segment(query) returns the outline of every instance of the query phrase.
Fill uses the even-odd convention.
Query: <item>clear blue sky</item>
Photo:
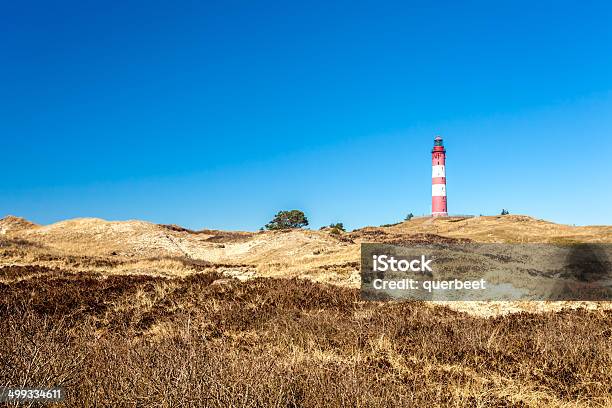
[[[612,7],[609,2],[416,2],[294,1],[62,2],[4,1],[0,6],[0,137],[1,147],[0,216],[14,214],[42,223],[87,216],[181,224],[188,227],[256,230],[281,209],[304,209],[314,227],[339,221],[351,228],[399,221],[407,213],[426,214],[431,209],[431,148],[435,134],[443,135],[448,152],[447,167],[449,212],[464,214],[497,214],[503,209],[570,224],[612,224],[611,154],[612,150]]]

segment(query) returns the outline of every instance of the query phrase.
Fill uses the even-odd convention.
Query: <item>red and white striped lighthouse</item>
[[[447,206],[446,181],[445,164],[446,151],[443,145],[443,139],[438,135],[434,140],[434,146],[432,152],[432,216],[435,217],[448,215]]]

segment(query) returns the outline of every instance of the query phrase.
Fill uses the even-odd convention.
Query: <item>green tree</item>
[[[501,214],[502,215],[508,215],[510,214],[508,210],[506,209],[502,209]]]
[[[269,223],[265,225],[265,228],[269,230],[281,230],[290,229],[301,228],[309,224],[307,219],[305,215],[302,211],[296,210],[291,210],[289,211],[279,211],[275,216]]]
[[[344,229],[343,223],[333,223],[329,225],[329,228],[338,230],[344,232],[345,232],[345,227]]]
[[[415,216],[411,213],[410,213],[405,217],[405,221],[409,221]]]

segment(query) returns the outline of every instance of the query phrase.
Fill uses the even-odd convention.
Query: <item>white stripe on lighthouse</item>
[[[445,166],[443,165],[435,165],[433,166],[432,167],[432,178],[446,177],[445,176]]]
[[[445,184],[433,184],[432,187],[432,196],[446,196],[446,188]]]

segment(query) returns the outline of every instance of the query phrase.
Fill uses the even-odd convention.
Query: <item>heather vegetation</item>
[[[384,303],[359,300],[360,243],[371,242],[398,245],[443,245],[468,242],[612,242],[612,227],[570,227],[521,216],[509,215],[477,218],[451,217],[444,219],[418,218],[389,227],[367,227],[347,232],[332,233],[333,227],[318,231],[295,228],[258,232],[195,230],[138,221],[112,222],[96,219],[76,219],[41,227],[13,216],[0,220],[0,386],[62,386],[66,391],[68,407],[107,406],[226,406],[238,407],[431,406],[612,406],[612,311],[610,302],[512,302]]]
[[[612,312],[580,310],[534,314],[514,314],[486,319],[419,302],[381,303],[360,301],[357,290],[303,280],[259,278],[242,282],[213,272],[192,274],[186,277],[134,276],[108,276],[98,273],[74,273],[69,270],[3,266],[0,271],[5,283],[0,284],[0,385],[36,384],[42,386],[60,385],[67,391],[67,406],[294,406],[313,407],[346,406],[547,406],[581,405],[608,406],[612,405]]]

